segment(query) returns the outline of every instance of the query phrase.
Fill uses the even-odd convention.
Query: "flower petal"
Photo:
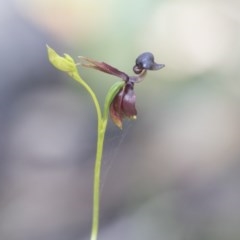
[[[136,118],[137,114],[137,111],[135,105],[136,100],[136,96],[134,92],[133,85],[134,84],[128,84],[125,86],[123,98],[122,100],[121,109],[125,117],[132,118]]]
[[[122,90],[124,85],[125,85],[125,82],[121,81],[117,81],[119,82],[116,82],[112,85],[108,91],[105,99],[104,108],[103,119],[106,120],[108,118],[110,106],[112,103],[114,99],[119,92],[120,91]]]
[[[121,108],[122,106],[122,102],[124,94],[125,88],[125,84],[118,92],[115,96],[110,106],[110,114],[111,118],[116,125],[120,128],[122,129],[122,121],[125,116],[125,115]]]
[[[111,118],[116,125],[120,128],[122,129],[122,122],[124,118],[136,119],[137,113],[137,111],[135,105],[136,97],[134,91],[134,83],[130,82],[129,82],[125,84],[123,88],[121,88],[114,98],[110,106],[110,114]]]
[[[113,75],[120,78],[125,81],[127,81],[129,77],[128,76],[128,75],[123,72],[122,72],[108,64],[104,62],[99,62],[92,59],[86,57],[80,56],[79,58],[85,61],[85,62],[81,63],[82,66],[90,68],[94,68],[95,69],[106,73],[109,74]]]
[[[123,116],[121,116],[121,114],[117,111],[116,110],[114,106],[114,105],[113,101],[112,104],[110,106],[110,116],[115,125],[119,127],[121,130],[122,128],[122,124]]]

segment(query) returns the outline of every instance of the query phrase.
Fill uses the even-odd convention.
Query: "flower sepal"
[[[111,104],[113,100],[120,90],[121,89],[123,88],[124,84],[124,82],[122,81],[120,82],[115,82],[110,88],[107,93],[105,100],[104,108],[104,112],[103,119],[106,120],[108,118],[109,110]]]
[[[125,83],[123,86],[117,93],[113,99],[110,105],[110,116],[115,125],[122,129],[122,122],[124,118],[135,119],[137,118],[137,111],[135,106],[136,98],[133,87],[134,87],[134,83],[128,82],[130,83]]]

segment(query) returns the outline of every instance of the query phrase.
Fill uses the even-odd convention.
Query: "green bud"
[[[64,57],[63,57],[59,55],[51,48],[47,45],[48,56],[49,60],[52,64],[53,66],[62,71],[67,72],[71,72],[76,71],[76,65],[73,59],[69,55],[65,54],[64,53]]]

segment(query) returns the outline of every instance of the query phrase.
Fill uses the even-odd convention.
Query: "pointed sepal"
[[[111,108],[110,105],[112,104],[113,100],[119,92],[124,86],[125,83],[122,80],[121,82],[117,82],[112,85],[109,90],[107,94],[105,99],[104,110],[104,114],[103,116],[104,120],[107,120],[109,112],[109,108],[111,112]],[[112,119],[115,124],[120,128],[123,128],[120,126],[122,126],[121,122],[119,122],[117,115],[116,118],[113,119],[112,115],[111,117]]]

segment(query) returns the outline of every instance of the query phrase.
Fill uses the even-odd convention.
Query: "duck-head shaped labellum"
[[[140,74],[143,70],[158,70],[164,67],[166,65],[162,64],[158,64],[154,62],[154,58],[153,54],[149,52],[145,52],[138,56],[137,60],[136,58],[136,63],[134,67],[133,66],[133,70],[136,74]]]

